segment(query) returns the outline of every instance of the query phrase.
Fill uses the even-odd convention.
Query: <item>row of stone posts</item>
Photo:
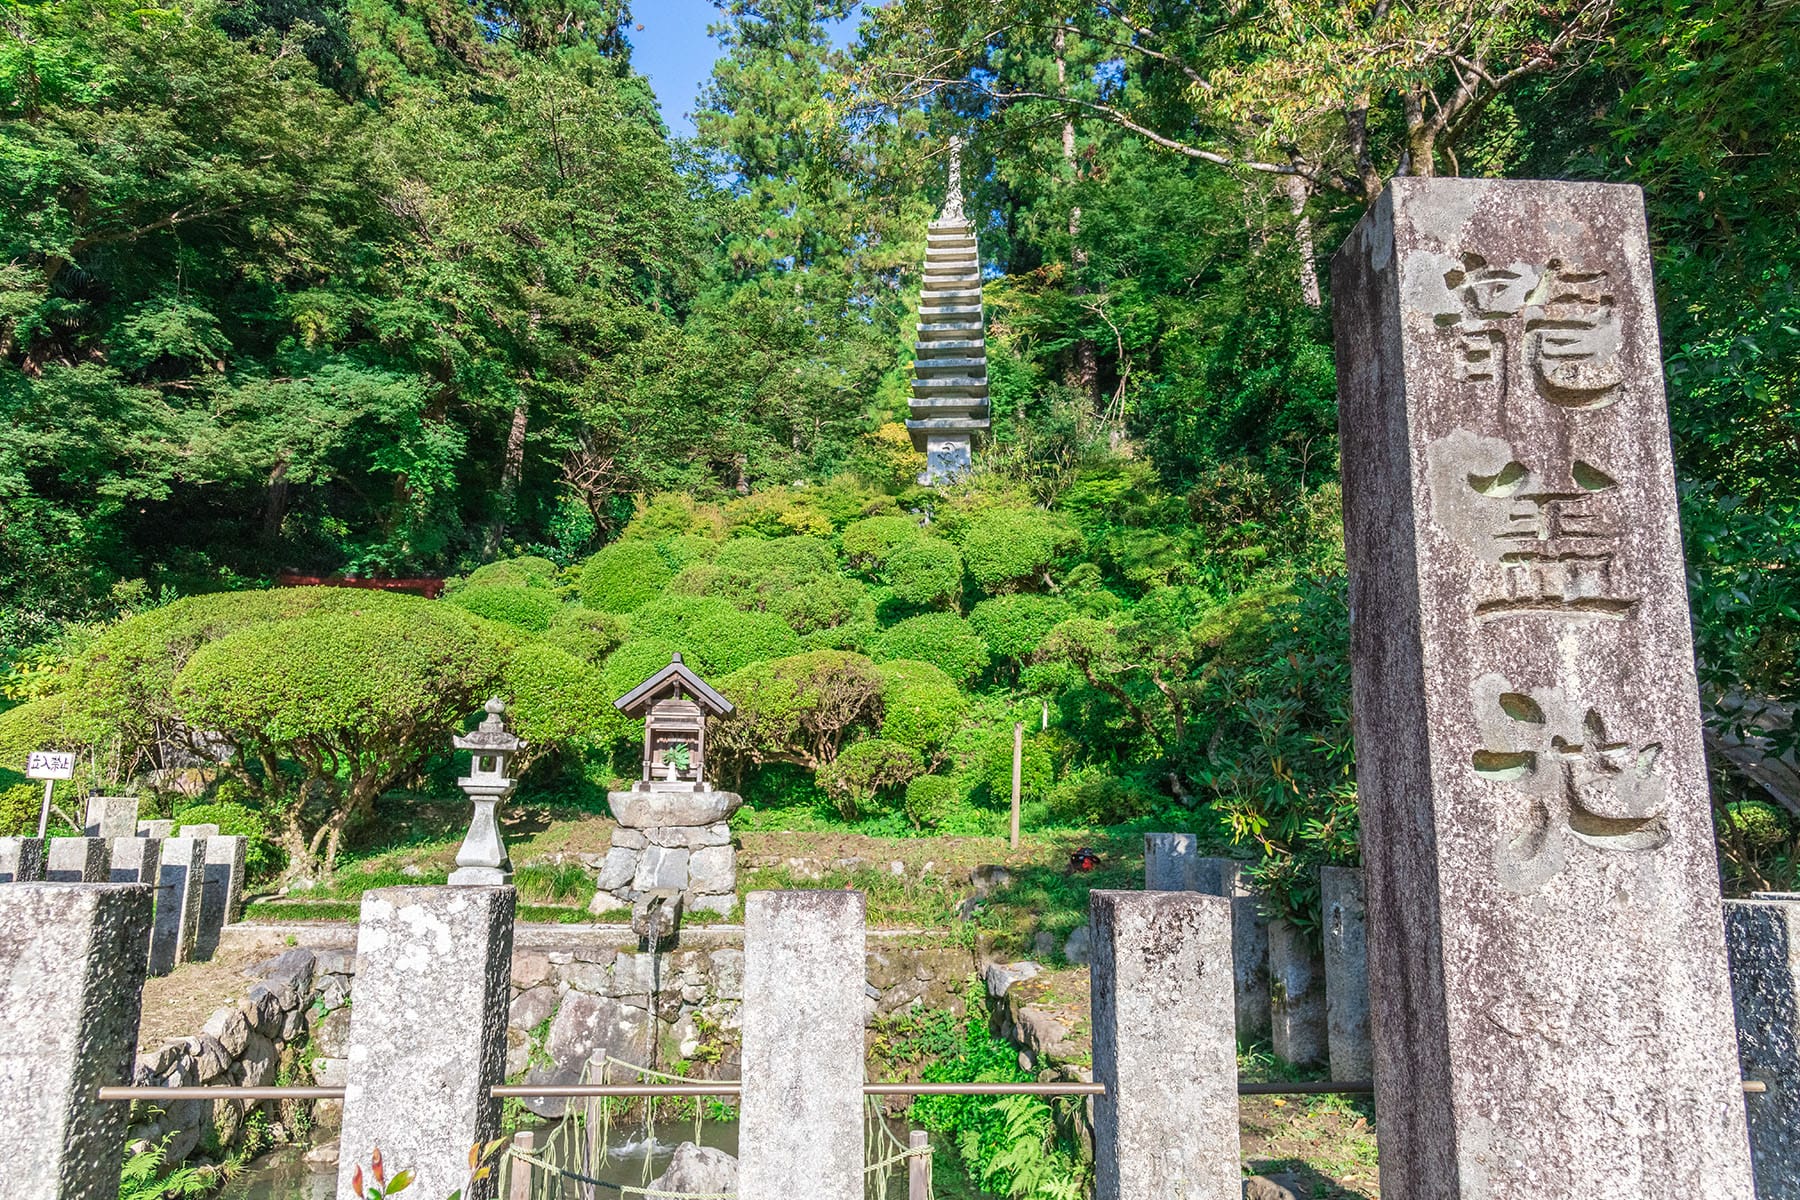
[[[138,800],[132,797],[93,797],[88,800],[84,836],[58,838],[0,837],[0,883],[54,882],[69,883],[142,883],[154,888],[154,909],[147,958],[150,975],[166,975],[182,962],[210,960],[224,927],[241,919],[248,840],[241,836],[222,836],[216,824],[175,826],[173,820],[137,820]]]
[[[363,899],[348,1045],[338,1197],[352,1197],[352,1174],[379,1148],[389,1170],[410,1169],[421,1195],[441,1196],[461,1187],[467,1200],[492,1197],[492,1179],[468,1187],[470,1148],[500,1137],[500,1105],[491,1092],[502,1081],[516,894],[510,886],[441,886],[371,890]],[[1097,1194],[1106,1200],[1229,1200],[1240,1188],[1230,901],[1198,892],[1093,892],[1093,1078],[1106,1089],[1095,1103]],[[0,1148],[12,1193],[40,1200],[107,1200],[116,1190],[128,1105],[98,1101],[96,1088],[129,1081],[150,928],[151,889],[144,884],[24,883],[0,890],[0,1018]],[[859,1200],[864,1194],[865,897],[855,891],[753,892],[746,902],[738,1195],[744,1200]]]
[[[1186,833],[1145,834],[1145,889],[1152,891],[1190,891],[1229,898],[1231,903],[1236,1035],[1246,1043],[1268,1041],[1277,1057],[1298,1066],[1328,1061],[1333,1080],[1367,1083],[1372,1075],[1372,1045],[1369,1018],[1365,903],[1360,869],[1328,867],[1320,871],[1322,921],[1316,934],[1283,919],[1270,919],[1239,860],[1199,855],[1197,837]]]

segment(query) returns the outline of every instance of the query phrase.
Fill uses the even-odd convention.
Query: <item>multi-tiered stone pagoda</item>
[[[960,142],[952,140],[948,195],[940,216],[929,226],[915,355],[915,376],[908,425],[915,447],[927,455],[927,467],[919,483],[940,483],[968,470],[975,440],[989,429],[988,385],[981,297],[981,271],[974,227],[965,215],[961,185]]]

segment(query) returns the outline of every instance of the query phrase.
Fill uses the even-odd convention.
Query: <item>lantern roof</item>
[[[681,653],[675,652],[670,664],[657,672],[615,702],[615,707],[631,717],[640,717],[674,685],[714,716],[724,715],[734,711],[734,705],[715,690],[684,664]]]
[[[466,735],[453,736],[453,746],[457,749],[481,752],[514,752],[524,747],[525,743],[505,728],[504,721],[505,705],[498,697],[486,701],[485,710],[486,716],[475,730]]]

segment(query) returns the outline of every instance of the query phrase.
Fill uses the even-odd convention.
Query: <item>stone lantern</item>
[[[510,863],[499,834],[496,815],[497,803],[511,795],[518,781],[507,776],[508,760],[526,744],[504,727],[504,702],[494,697],[485,704],[486,716],[473,733],[452,738],[455,749],[471,751],[470,774],[457,782],[474,803],[471,825],[457,856],[457,869],[450,874],[448,884],[462,886],[491,886],[508,884],[511,878]]]
[[[638,906],[651,897],[678,898],[685,910],[729,913],[735,905],[735,853],[727,820],[742,804],[741,796],[715,788],[705,775],[709,720],[730,714],[734,706],[690,669],[676,652],[671,662],[614,703],[623,714],[646,721],[641,778],[628,790],[609,793],[609,803],[618,825],[597,882],[593,913]]]

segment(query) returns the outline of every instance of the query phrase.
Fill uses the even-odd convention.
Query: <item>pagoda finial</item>
[[[945,203],[939,220],[944,222],[965,220],[961,164],[964,142],[960,136],[952,135],[950,139],[948,188]]]

